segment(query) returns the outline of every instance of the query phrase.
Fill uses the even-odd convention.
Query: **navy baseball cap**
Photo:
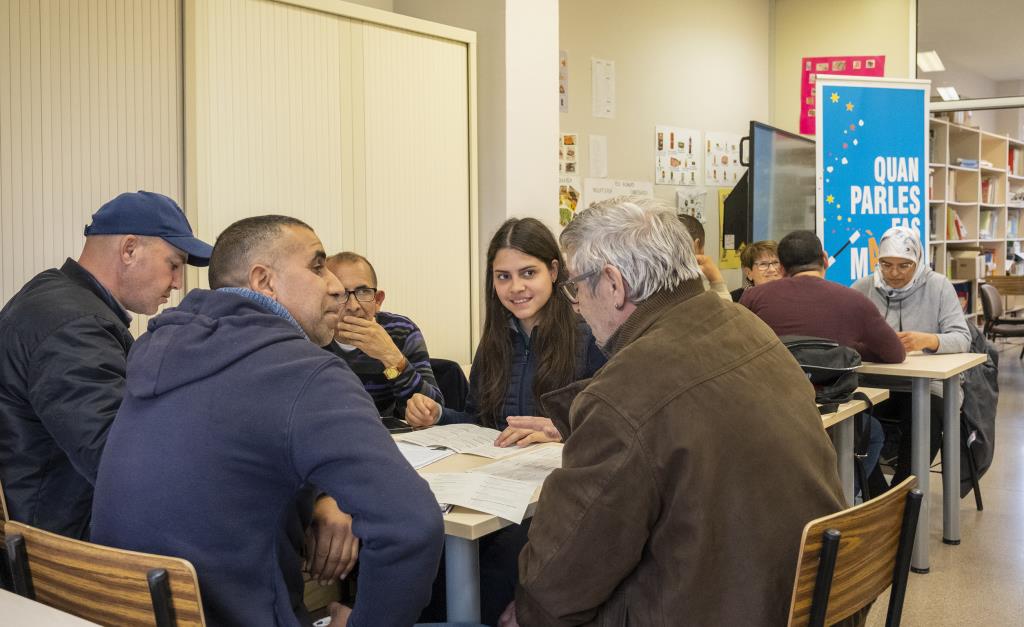
[[[92,223],[85,228],[85,235],[135,235],[160,237],[171,245],[187,254],[187,264],[198,267],[208,266],[212,250],[212,246],[196,238],[183,211],[174,200],[164,195],[140,190],[135,193],[123,193],[105,204],[92,216]]]

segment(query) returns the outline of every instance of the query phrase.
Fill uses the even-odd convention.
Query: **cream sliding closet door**
[[[432,355],[470,363],[471,267],[470,227],[469,142],[467,83],[468,69],[466,45],[371,24],[362,24],[363,84],[366,250],[388,295],[384,307],[410,315],[422,328]]]
[[[282,213],[303,219],[317,231],[330,254],[347,248],[365,255],[373,261],[386,296],[385,309],[411,317],[422,329],[432,355],[469,363],[473,337],[475,196],[471,86],[472,33],[437,26],[438,33],[455,33],[461,40],[421,32],[435,25],[353,5],[306,0],[221,0],[214,2],[185,0],[186,93],[186,190],[202,236],[212,238],[231,222],[248,215]]]
[[[183,203],[182,89],[179,0],[147,0],[143,2],[109,2],[105,0],[4,0],[0,2],[0,307],[8,301],[32,276],[48,268],[60,266],[67,257],[77,258],[84,243],[83,229],[98,206],[120,193],[142,189],[163,193]],[[147,317],[137,316],[131,330],[137,335],[145,329]]]

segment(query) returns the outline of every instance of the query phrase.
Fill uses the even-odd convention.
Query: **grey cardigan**
[[[910,291],[897,297],[890,298],[874,286],[874,278],[870,275],[859,279],[852,287],[869,298],[886,320],[897,331],[917,331],[937,334],[940,346],[934,353],[960,353],[970,351],[971,337],[964,314],[955,290],[950,282],[944,275],[930,271],[925,281]],[[934,395],[941,396],[941,383],[934,382],[930,389]]]

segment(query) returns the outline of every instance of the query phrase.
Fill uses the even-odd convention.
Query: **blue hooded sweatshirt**
[[[301,587],[300,562],[283,531],[293,518],[302,493],[314,485],[333,497],[353,519],[354,534],[361,539],[359,596],[348,626],[410,626],[428,601],[442,546],[443,527],[439,509],[426,484],[400,455],[360,382],[342,360],[312,344],[292,321],[272,312],[243,295],[221,291],[192,290],[179,306],[156,317],[128,355],[126,396],[110,431],[100,465],[93,506],[92,541],[100,544],[185,558],[197,568],[207,625],[300,625],[305,613],[292,607],[296,584]]]

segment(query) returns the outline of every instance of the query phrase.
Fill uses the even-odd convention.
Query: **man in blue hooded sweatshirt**
[[[343,625],[409,626],[428,600],[444,536],[440,512],[427,486],[396,449],[359,380],[340,359],[318,348],[332,339],[341,307],[342,285],[326,267],[323,247],[313,230],[300,221],[282,216],[263,216],[237,221],[219,236],[210,259],[210,290],[192,290],[179,306],[155,318],[129,354],[125,398],[109,436],[99,470],[93,512],[92,540],[110,546],[183,557],[193,563],[198,574],[208,625],[309,625],[304,610],[294,603],[301,565],[293,552],[281,549],[287,527],[310,484],[322,490],[353,518],[353,532],[361,541],[359,598],[351,612],[337,612],[336,621]]]

